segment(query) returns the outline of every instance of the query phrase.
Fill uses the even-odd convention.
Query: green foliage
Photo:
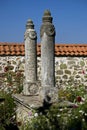
[[[76,102],[77,97],[79,96],[83,98],[85,98],[86,94],[86,90],[84,85],[80,85],[76,86],[67,86],[64,88],[60,88],[58,92],[59,98],[59,100],[63,100],[61,101],[66,100],[73,102]]]
[[[66,114],[68,115],[66,115],[67,119],[67,123],[66,123],[68,127],[68,129],[71,129],[73,126],[75,130],[81,130],[79,129],[84,130],[86,130],[87,128],[87,91],[84,85],[80,85],[78,86],[73,86],[75,87],[68,86],[64,89],[60,88],[62,89],[60,89],[58,95],[59,93],[59,100],[61,101],[66,100],[71,102],[74,103],[74,104],[71,109],[68,110]]]
[[[73,103],[72,107],[63,106],[62,108],[60,105],[60,103],[52,105],[48,110],[45,110],[45,113],[40,113],[39,112],[37,117],[33,117],[29,123],[28,121],[26,125],[24,124],[25,127],[21,129],[24,130],[58,130],[56,129],[61,130],[87,130],[87,94],[85,86],[81,85],[78,86],[72,87],[68,86],[65,88],[61,88],[58,93],[59,95],[59,101],[62,102],[65,100],[70,102]]]
[[[4,76],[4,80],[3,78],[4,82],[3,80],[5,86],[6,86],[7,89],[5,90],[6,92],[15,93],[21,93],[23,89],[23,82],[24,76],[22,72],[23,71],[18,70],[15,72],[13,71],[13,67],[8,65],[8,66],[5,67],[4,70],[5,71]]]
[[[2,99],[4,100],[0,102],[0,130],[4,130],[6,126],[9,126],[9,124],[14,122],[15,118],[15,110],[16,106],[13,99],[11,95],[6,93],[2,91],[0,93],[0,99]]]

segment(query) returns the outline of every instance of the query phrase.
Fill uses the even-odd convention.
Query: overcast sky
[[[49,9],[53,18],[53,23],[56,29],[56,43],[83,43],[81,44],[87,43],[87,0],[0,0],[0,42],[24,42],[24,38],[25,26],[28,19],[32,19],[34,23],[36,32],[37,32],[38,38],[37,40],[39,44],[40,42],[40,27],[42,23],[42,17],[46,9]]]

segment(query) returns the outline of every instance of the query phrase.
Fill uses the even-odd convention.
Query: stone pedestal
[[[58,100],[58,89],[55,87],[51,88],[53,87],[44,86],[46,87],[41,88],[41,94],[42,98],[41,98],[43,102],[45,102],[49,104],[51,104],[52,102],[52,104],[57,102]]]
[[[26,97],[28,95],[34,96],[35,95],[39,95],[41,86],[41,83],[38,81],[30,82],[26,82],[25,80],[24,85],[24,90],[23,88],[24,96],[26,93]]]

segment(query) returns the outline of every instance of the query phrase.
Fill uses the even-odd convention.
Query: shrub
[[[2,100],[4,101],[0,102],[0,130],[3,130],[11,124],[13,123],[14,125],[15,121],[15,110],[16,106],[12,97],[11,94],[7,94],[6,92],[1,91],[0,94],[0,99],[4,99]]]
[[[21,130],[58,130],[56,129],[61,130],[87,130],[87,96],[85,86],[81,85],[78,86],[73,88],[68,86],[64,89],[61,88],[58,93],[59,95],[59,100],[61,101],[57,104],[52,105],[49,109],[46,109],[44,113],[38,112],[38,116],[37,117],[33,117],[30,122],[27,122],[27,123],[23,129]],[[67,107],[66,105],[61,107],[60,104],[60,102],[62,102],[65,100],[70,101],[72,104],[73,102],[72,107]]]
[[[8,67],[7,65],[4,69],[4,75],[2,79],[3,81],[4,86],[0,89],[6,91],[4,92],[13,93],[21,93],[23,89],[23,82],[24,76],[22,71],[20,70],[15,71],[14,73],[13,68],[13,67],[8,65]]]

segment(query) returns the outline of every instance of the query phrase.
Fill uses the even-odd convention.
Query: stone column
[[[55,64],[54,59],[55,55],[54,57],[55,45],[55,28],[53,24],[52,23],[52,19],[50,11],[46,10],[44,13],[44,15],[42,19],[42,23],[43,22],[40,30],[41,42],[41,76],[42,80],[41,78],[42,91],[43,99],[47,102],[53,102],[54,98],[55,84]]]
[[[37,76],[37,55],[36,48],[37,44],[36,46],[37,40],[37,35],[34,29],[34,25],[32,21],[33,20],[28,20],[26,25],[26,29],[24,37],[25,49],[25,75],[24,90],[23,88],[24,95],[32,95],[36,93],[35,86],[36,86]]]

